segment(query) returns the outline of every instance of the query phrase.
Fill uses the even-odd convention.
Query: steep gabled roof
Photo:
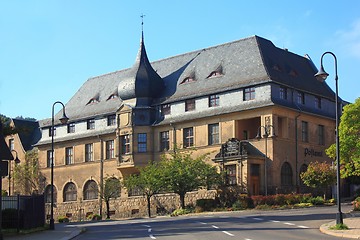
[[[41,137],[40,129],[39,126],[39,122],[32,121],[20,119],[12,119],[15,129],[16,130],[22,145],[25,151],[31,150],[33,148],[33,144],[35,144]]]

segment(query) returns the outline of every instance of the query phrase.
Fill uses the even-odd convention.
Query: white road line
[[[294,226],[296,224],[292,223],[284,222],[285,226],[286,225]]]
[[[260,221],[264,219],[260,218],[253,218],[255,220],[257,220]]]
[[[300,228],[308,229],[309,227],[301,225],[297,226]]]
[[[226,231],[221,231],[224,233],[230,236],[235,236],[235,235],[230,233]]]
[[[148,232],[151,232],[153,230],[150,228],[149,227]]]
[[[270,220],[270,221],[275,223],[279,223],[281,221],[274,220]]]
[[[218,229],[220,228],[214,225],[212,225],[213,228]]]
[[[208,223],[202,222],[199,221],[198,223],[205,225]]]
[[[156,239],[156,237],[155,237],[151,234],[148,236],[152,239]]]
[[[243,240],[251,240],[253,239],[246,238]]]
[[[150,228],[152,226],[146,225],[142,225],[142,226]]]

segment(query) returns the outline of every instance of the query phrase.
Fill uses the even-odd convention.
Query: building
[[[285,49],[278,48],[269,40],[256,36],[167,58],[152,62],[148,59],[142,34],[139,50],[133,67],[88,79],[65,105],[66,114],[70,118],[68,125],[61,125],[59,119],[62,115],[62,110],[55,115],[54,138],[54,186],[56,205],[55,214],[72,216],[101,211],[102,201],[98,196],[105,177],[115,177],[121,179],[137,171],[137,167],[146,165],[150,160],[159,160],[161,155],[173,149],[176,144],[181,149],[196,148],[196,154],[211,152],[209,163],[226,170],[228,183],[242,186],[244,192],[251,194],[269,194],[302,190],[299,175],[311,161],[331,161],[323,151],[335,141],[335,95],[325,82],[318,81],[313,75],[318,71],[308,56],[300,56]],[[51,141],[52,127],[51,118],[39,121],[42,136],[35,145],[39,150],[39,161],[48,184],[45,193],[49,202],[50,187]],[[115,206],[117,216],[126,216],[139,212],[134,207],[123,208],[130,201],[132,206],[139,204],[123,188],[118,200],[123,202]]]

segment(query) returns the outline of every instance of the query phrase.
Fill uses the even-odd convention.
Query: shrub
[[[318,197],[314,197],[310,199],[310,203],[312,203],[314,205],[323,205],[325,201],[323,198],[324,197],[316,196]]]
[[[358,197],[352,202],[353,204],[353,210],[356,211],[360,211],[360,197]]]
[[[196,209],[200,211],[199,212],[207,211],[211,211],[216,206],[215,201],[214,199],[198,199],[196,202]]]
[[[91,220],[93,221],[97,221],[102,219],[101,215],[97,214],[93,214]]]
[[[243,193],[243,189],[239,186],[222,186],[217,189],[217,194],[216,201],[220,206],[221,207],[230,207],[238,200],[239,196]]]
[[[58,218],[58,222],[61,223],[65,223],[69,222],[69,218],[65,216],[59,216]]]
[[[183,215],[191,213],[191,210],[186,208],[184,209],[177,209],[172,212],[170,216],[176,216]]]

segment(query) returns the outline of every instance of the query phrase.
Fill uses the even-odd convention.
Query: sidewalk
[[[336,221],[333,221],[329,223],[325,224],[324,224],[320,227],[320,231],[326,234],[334,236],[339,237],[345,238],[360,239],[360,214],[358,213],[356,214],[350,213],[346,214],[344,214],[344,218],[343,220],[344,224],[348,226],[350,228],[347,230],[330,230],[329,227],[334,226],[336,225]]]
[[[50,240],[48,239],[57,240],[68,240],[72,239],[77,236],[81,233],[83,229],[82,229],[70,224],[57,223],[56,225],[55,223],[55,230],[48,230],[24,235],[4,236],[4,240],[35,240],[33,239],[40,240]]]

